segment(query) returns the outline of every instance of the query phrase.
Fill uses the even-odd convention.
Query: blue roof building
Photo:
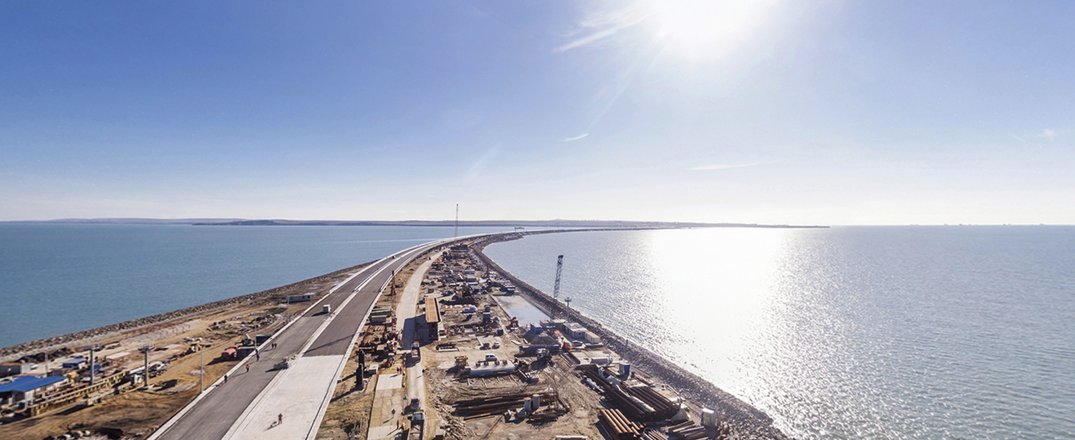
[[[33,399],[35,394],[39,392],[43,392],[56,387],[67,379],[61,376],[40,377],[32,376],[20,376],[9,382],[0,384],[0,402],[11,404]]]

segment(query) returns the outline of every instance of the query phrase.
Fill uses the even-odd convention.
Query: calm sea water
[[[847,227],[815,230],[728,229],[598,232],[540,235],[490,246],[487,253],[511,272],[551,293],[557,254],[565,254],[562,292],[574,300],[571,305],[766,411],[785,432],[801,438],[1075,438],[1075,227]]]
[[[235,226],[35,224],[0,224],[0,346],[76,331],[267,289],[376,259],[419,243],[452,236],[452,227],[306,226]],[[508,228],[465,228],[459,233],[501,232]]]

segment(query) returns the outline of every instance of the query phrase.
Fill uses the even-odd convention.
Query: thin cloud
[[[1051,141],[1055,139],[1057,135],[1056,131],[1052,129],[1046,128],[1037,134],[1036,137],[1044,139]]]
[[[587,132],[588,133],[583,133],[579,135],[565,138],[560,141],[566,143],[577,141],[585,138],[589,136],[591,134]]]
[[[591,15],[579,23],[578,28],[568,34],[571,35],[586,34],[580,37],[552,49],[552,53],[560,53],[587,46],[616,35],[620,31],[638,25],[647,19],[649,15],[644,13],[637,5],[619,10]]]
[[[765,164],[761,162],[753,162],[751,163],[727,164],[709,164],[690,167],[688,170],[695,171],[714,171],[734,169],[749,168]]]
[[[560,53],[586,46],[612,36],[616,34],[621,29],[617,28],[612,28],[593,33],[552,49],[554,53]]]
[[[490,148],[472,164],[467,173],[467,180],[474,180],[481,176],[481,175],[488,165],[500,152],[500,145],[495,145]]]

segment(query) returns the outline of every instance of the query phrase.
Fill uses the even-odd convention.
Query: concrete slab
[[[403,374],[379,374],[377,381],[369,426],[367,432],[367,438],[372,439],[395,438],[395,432],[400,431],[400,417],[403,411]]]
[[[377,383],[376,391],[398,389],[403,387],[403,374],[383,374],[379,376]]]
[[[334,371],[340,360],[339,356],[299,357],[289,369],[283,370],[240,418],[224,438],[237,439],[289,439],[306,438],[310,429],[318,414],[318,408],[324,397],[326,390],[335,387],[335,378],[325,374],[325,371]],[[283,414],[283,423],[277,423],[279,414]]]
[[[385,425],[372,428],[369,430],[367,438],[370,440],[385,440],[398,438],[402,436],[402,432],[400,428],[393,425]]]

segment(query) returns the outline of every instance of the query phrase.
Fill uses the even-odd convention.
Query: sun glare
[[[652,4],[656,27],[656,35],[668,49],[688,57],[723,56],[742,45],[764,21],[773,2],[744,0],[738,1],[708,0],[660,0]]]

